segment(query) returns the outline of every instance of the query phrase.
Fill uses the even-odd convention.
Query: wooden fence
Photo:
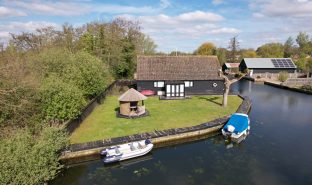
[[[69,134],[73,133],[73,132],[84,120],[94,109],[97,106],[102,103],[103,103],[103,101],[106,97],[108,95],[112,92],[114,88],[118,87],[134,85],[136,81],[132,80],[117,80],[112,83],[101,93],[96,97],[90,101],[86,107],[82,110],[80,115],[75,119],[67,121],[65,124],[65,128]]]

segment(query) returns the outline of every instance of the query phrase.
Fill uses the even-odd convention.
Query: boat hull
[[[120,153],[120,154],[109,155],[103,156],[102,161],[106,164],[122,161],[138,157],[143,156],[150,152],[152,150],[153,146],[153,144],[152,143],[148,143],[148,144],[141,148],[137,148],[134,150],[128,150],[127,145],[131,145],[130,144],[126,144],[113,147],[114,148],[107,149],[101,152],[101,156],[102,155],[106,153],[109,153],[109,150],[113,150],[117,148],[120,148],[125,150],[125,151]]]

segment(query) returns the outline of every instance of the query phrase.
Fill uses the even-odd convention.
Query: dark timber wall
[[[254,74],[261,73],[278,73],[283,71],[287,71],[289,73],[295,73],[295,69],[289,69],[285,68],[281,69],[269,69],[261,68],[263,69],[256,68],[258,69],[252,69]]]
[[[197,80],[193,81],[193,87],[185,87],[185,91],[186,95],[194,95],[213,94],[222,94],[224,89],[224,80],[204,80],[200,81],[198,80],[196,81]],[[154,87],[154,81],[137,81],[137,90],[139,91],[146,90],[161,91],[165,91],[165,87],[161,88]],[[216,83],[217,85],[215,88],[212,83]]]

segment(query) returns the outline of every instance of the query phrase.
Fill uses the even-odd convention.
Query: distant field
[[[221,107],[222,96],[192,96],[192,99],[182,100],[159,100],[158,97],[149,97],[145,102],[146,109],[150,111],[150,116],[136,119],[131,119],[117,118],[115,110],[119,107],[118,96],[110,96],[105,99],[104,103],[97,107],[95,109],[73,133],[70,138],[71,143],[79,143],[109,138],[129,135],[133,134],[165,129],[183,127],[195,125],[205,122],[227,115],[234,113],[243,100],[236,96],[229,96],[228,101],[228,106],[225,108]]]

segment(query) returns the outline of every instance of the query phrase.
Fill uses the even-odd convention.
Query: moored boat
[[[135,142],[128,143],[114,146],[109,148],[107,148],[101,151],[100,153],[103,158],[102,159],[105,164],[110,163],[121,161],[134,158],[137,157],[142,156],[148,153],[152,150],[153,146],[153,145],[150,140],[146,139],[148,140],[143,140]]]
[[[233,139],[234,141],[244,137],[245,136],[247,136],[250,130],[250,122],[249,118],[247,114],[238,113],[234,113],[230,118],[229,120],[223,128],[222,131],[222,133],[225,137]]]

